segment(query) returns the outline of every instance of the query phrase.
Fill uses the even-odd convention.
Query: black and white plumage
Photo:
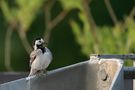
[[[34,46],[34,50],[31,52],[30,57],[30,64],[31,68],[29,76],[35,75],[39,72],[41,72],[45,71],[51,62],[52,60],[52,54],[50,50],[46,47],[44,45],[45,43],[43,39],[41,38],[39,38],[35,40],[34,44],[33,48]]]

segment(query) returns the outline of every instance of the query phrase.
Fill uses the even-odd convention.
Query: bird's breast
[[[46,69],[49,65],[52,59],[52,57],[49,53],[46,53],[38,55],[32,64],[32,68],[38,69],[38,70],[42,69]]]

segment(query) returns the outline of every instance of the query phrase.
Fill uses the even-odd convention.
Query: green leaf
[[[133,19],[129,18],[127,18],[127,23],[126,21],[127,27],[127,31],[128,29],[127,34],[127,47],[126,48],[130,49],[131,46],[135,44],[135,34],[134,36],[135,32],[135,21]],[[128,49],[128,51],[129,51],[129,50]]]
[[[64,9],[68,10],[77,9],[81,9],[82,7],[82,1],[84,0],[76,0],[78,1],[74,0],[67,0],[69,1],[65,0],[59,0],[61,3]]]
[[[44,0],[17,0],[17,2],[19,6],[18,13],[17,17],[18,19],[25,31],[27,31],[31,24],[35,18],[37,14],[37,13],[41,7],[44,3],[43,4]]]
[[[79,25],[77,24],[78,23],[73,20],[70,20],[70,24],[72,28],[73,34],[75,35],[76,39],[80,45],[81,44],[83,43],[83,39],[81,29]]]
[[[10,8],[9,7],[5,1],[3,1],[5,0],[1,1],[1,8],[5,18],[7,22],[10,22],[14,20],[15,18],[16,13],[15,10],[14,10]]]

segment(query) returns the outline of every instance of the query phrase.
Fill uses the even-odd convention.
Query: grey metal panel
[[[45,76],[35,77],[31,79],[28,81],[27,82],[26,78],[21,79],[7,83],[3,84],[0,85],[0,90],[87,90],[85,89],[86,81],[85,83],[86,79],[86,68],[88,64],[88,62],[83,62],[81,63],[69,66],[62,68],[49,72],[47,76]]]
[[[122,74],[115,75],[119,68],[111,68],[114,66],[112,65],[117,66],[118,62],[112,62],[111,64],[111,60],[104,60],[98,61],[98,59],[92,60],[91,60],[83,62],[69,66],[54,70],[55,71],[51,71],[46,75],[41,76],[37,76],[31,77],[31,79],[30,80],[26,80],[26,78],[21,79],[7,83],[3,84],[0,85],[0,90],[109,90],[109,89],[112,84],[113,80],[117,80],[117,77],[114,77]],[[119,80],[118,84],[121,83],[122,80]],[[124,90],[120,88],[118,89],[115,90]],[[108,72],[111,70],[113,70],[113,72]],[[107,77],[105,76],[108,75]]]
[[[0,85],[0,90],[27,90],[27,86],[26,88],[27,84],[25,79],[20,79],[15,81],[14,81]]]
[[[23,78],[29,75],[27,74],[29,73],[23,72],[0,72],[0,84],[8,82],[19,79]]]
[[[133,87],[133,79],[125,79],[124,82],[124,90],[134,90]]]
[[[117,72],[117,76],[116,74],[115,79],[113,79],[114,83],[112,86],[111,90],[124,90],[124,76],[123,71],[124,73],[123,68],[124,67],[120,68],[122,67],[118,68],[121,69]]]
[[[67,67],[63,69],[60,69],[51,73],[51,74],[46,77],[47,76],[32,79],[30,80],[31,86],[35,86],[30,88],[32,90],[46,90],[44,89],[49,90],[87,90],[85,89],[86,81],[85,83],[86,79],[86,68],[88,64],[89,63],[82,63],[74,66]]]

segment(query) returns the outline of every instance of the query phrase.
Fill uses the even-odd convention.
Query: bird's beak
[[[45,42],[42,44],[45,46],[47,46],[47,43]]]

